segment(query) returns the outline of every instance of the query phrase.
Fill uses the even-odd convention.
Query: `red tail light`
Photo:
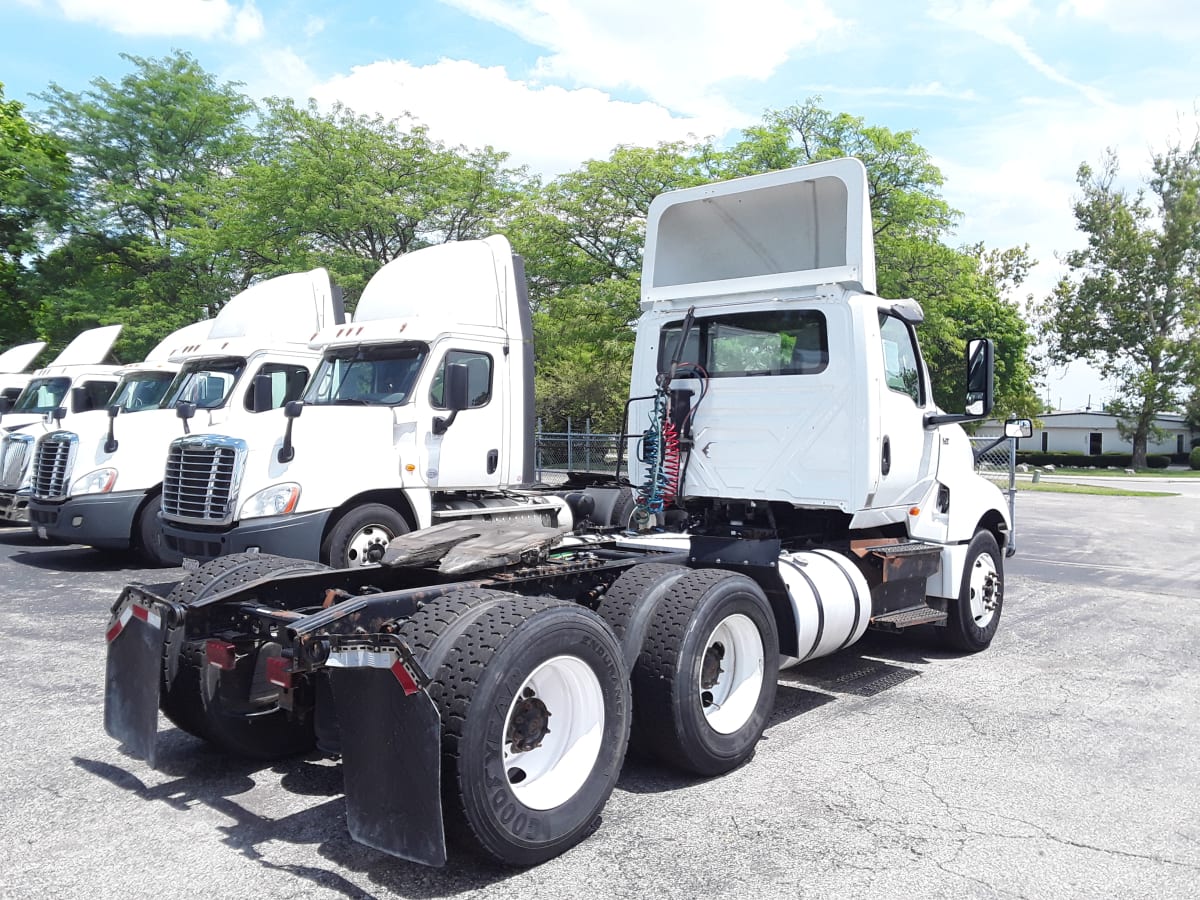
[[[205,654],[208,663],[220,669],[228,671],[234,669],[236,664],[235,645],[224,641],[211,639],[205,642]]]
[[[269,683],[290,691],[292,685],[292,677],[290,669],[290,660],[283,657],[271,657],[267,659],[265,670],[266,678]]]

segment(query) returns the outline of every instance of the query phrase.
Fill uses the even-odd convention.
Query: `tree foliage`
[[[35,332],[32,300],[29,295],[28,264],[63,221],[67,196],[67,180],[70,169],[64,147],[54,134],[40,130],[26,119],[21,102],[4,100],[3,84],[0,82],[0,349],[33,339]]]
[[[1176,144],[1152,158],[1152,174],[1145,186],[1132,193],[1117,185],[1118,159],[1110,150],[1095,170],[1085,162],[1076,175],[1082,194],[1073,204],[1077,227],[1087,236],[1087,247],[1065,254],[1069,272],[1040,306],[1051,359],[1057,363],[1086,358],[1117,385],[1118,394],[1106,407],[1119,416],[1123,436],[1132,440],[1134,468],[1145,467],[1147,440],[1156,433],[1152,422],[1157,413],[1181,408],[1190,373],[1196,372],[1197,340],[1200,334],[1200,146],[1200,139],[1187,146]]]
[[[187,233],[211,220],[214,183],[240,164],[252,143],[244,121],[254,106],[233,84],[220,84],[187,53],[177,52],[161,61],[124,55],[134,69],[117,83],[98,77],[85,92],[75,93],[54,84],[40,98],[46,105],[41,119],[65,143],[73,163],[68,230],[40,269],[43,297],[37,317],[39,330],[54,343],[62,343],[85,326],[124,323],[120,346],[126,358],[140,358],[164,333],[196,320],[219,306],[242,280],[231,259],[214,256],[187,240]]]

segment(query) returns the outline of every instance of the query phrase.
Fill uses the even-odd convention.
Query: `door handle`
[[[887,476],[890,471],[891,458],[890,441],[889,437],[885,435],[882,442],[881,467],[881,472],[883,476]]]
[[[487,457],[487,474],[491,475],[495,473],[498,466],[499,453],[497,449],[488,450]]]

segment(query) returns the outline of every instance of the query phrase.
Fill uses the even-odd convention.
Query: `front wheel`
[[[321,548],[321,560],[334,568],[349,568],[376,564],[380,562],[392,538],[409,532],[409,525],[400,513],[387,505],[372,503],[350,510],[339,519],[330,531]]]
[[[138,514],[135,522],[134,545],[138,554],[144,562],[153,567],[164,567],[180,565],[182,559],[180,555],[173,552],[166,545],[158,516],[161,506],[161,495],[156,495],[145,502]]]
[[[959,596],[949,603],[948,618],[943,630],[943,639],[952,648],[970,653],[982,651],[989,646],[998,628],[1004,600],[1003,558],[995,538],[989,530],[979,530],[968,546]]]

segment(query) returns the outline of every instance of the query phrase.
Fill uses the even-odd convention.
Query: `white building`
[[[1035,422],[1033,437],[1019,441],[1019,449],[1046,452],[1074,452],[1091,455],[1106,453],[1132,453],[1132,442],[1122,438],[1117,427],[1117,416],[1108,412],[1084,410],[1043,413]],[[1190,452],[1193,439],[1200,439],[1200,433],[1190,429],[1183,415],[1164,413],[1155,417],[1154,425],[1166,432],[1164,440],[1155,442],[1152,435],[1147,445],[1147,453],[1167,455]],[[1002,433],[1002,423],[989,421],[982,424],[976,432],[978,436],[997,436]]]

